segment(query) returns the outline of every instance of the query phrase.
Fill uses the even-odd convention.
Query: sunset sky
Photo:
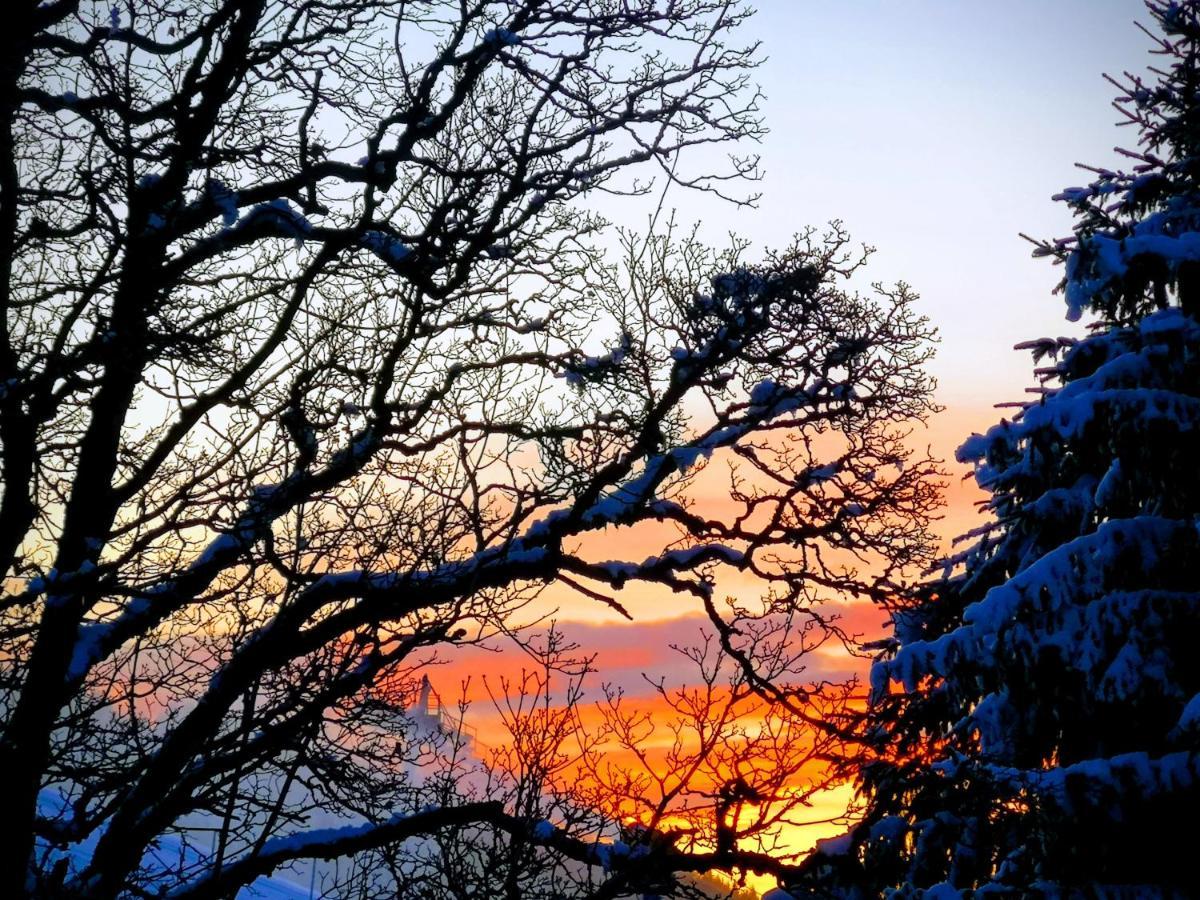
[[[1136,0],[346,0],[297,9],[291,0],[27,2],[7,35],[0,94],[5,332],[0,338],[0,541],[8,556],[0,625],[0,746],[13,838],[0,844],[0,896],[368,895],[707,895],[927,893],[1191,885],[1186,842],[1168,829],[1200,787],[1200,681],[1187,656],[1196,497],[1200,196],[1188,137],[1200,114],[1200,1]]]
[[[685,226],[699,221],[703,239],[720,246],[732,231],[762,247],[779,246],[803,226],[841,219],[854,238],[877,248],[863,283],[906,281],[921,294],[920,310],[940,329],[941,343],[933,367],[942,411],[923,438],[953,473],[939,533],[948,538],[980,521],[971,503],[980,496],[952,458],[955,447],[973,431],[986,429],[1004,413],[992,404],[1020,399],[1031,381],[1029,356],[1011,347],[1033,337],[1082,333],[1064,318],[1063,300],[1052,292],[1062,270],[1034,258],[1018,233],[1059,238],[1072,228],[1067,209],[1049,198],[1064,187],[1088,180],[1075,161],[1117,166],[1114,144],[1132,145],[1135,135],[1116,127],[1110,87],[1100,77],[1146,58],[1147,39],[1132,25],[1142,11],[1140,0],[1011,0],[1002,4],[952,0],[855,0],[846,3],[762,2],[748,32],[762,43],[766,60],[758,71],[769,134],[759,148],[764,171],[757,208],[738,208],[710,196],[672,189],[665,203]],[[633,589],[621,596],[639,620],[631,625],[594,602],[552,589],[561,627],[582,646],[597,653],[600,678],[652,703],[643,672],[679,684],[688,671],[668,644],[695,639],[706,621],[691,599]],[[480,675],[514,677],[529,660],[511,650],[496,655],[469,649],[433,675],[444,695],[470,675],[476,705],[469,717],[485,739],[498,721],[487,705]],[[614,223],[643,230],[656,198],[607,202],[601,209]],[[861,664],[832,648],[811,666],[813,674],[834,678],[862,669]],[[865,603],[846,611],[860,632],[880,628],[881,617]],[[636,558],[636,536],[607,533],[612,557]],[[812,816],[821,819],[846,801],[840,791]],[[801,844],[839,829],[830,825],[797,839]],[[716,165],[716,160],[693,159],[693,166]]]
[[[943,412],[933,419],[925,439],[953,472],[940,533],[954,535],[979,521],[971,503],[979,496],[952,458],[955,447],[973,431],[985,429],[1004,413],[992,404],[1020,399],[1031,382],[1029,354],[1011,350],[1015,342],[1081,331],[1065,319],[1061,297],[1051,293],[1062,271],[1045,260],[1034,260],[1019,233],[1056,238],[1071,231],[1069,211],[1051,195],[1088,177],[1074,162],[1117,165],[1114,144],[1132,145],[1135,135],[1118,127],[1103,72],[1118,72],[1145,58],[1148,41],[1134,26],[1144,10],[1139,0],[1012,0],[1001,4],[952,0],[854,0],[844,3],[762,2],[745,35],[761,42],[765,61],[755,74],[765,96],[763,111],[770,132],[758,148],[764,173],[756,208],[739,208],[706,194],[672,189],[666,203],[685,226],[698,221],[704,239],[720,246],[732,231],[763,247],[783,245],[798,229],[840,218],[854,238],[877,248],[862,283],[906,281],[921,294],[919,308],[940,329],[941,341],[933,367]],[[565,598],[558,619],[594,631],[615,626],[614,646],[628,647],[629,637],[617,614],[592,602]],[[641,622],[674,620],[691,607],[691,600],[660,595],[642,604],[629,590],[624,597]],[[615,224],[644,229],[656,197],[605,201],[602,210]],[[653,664],[654,649],[666,644],[646,634],[631,672]],[[631,536],[609,533],[614,558],[630,552]],[[693,167],[719,166],[719,160],[692,157]]]

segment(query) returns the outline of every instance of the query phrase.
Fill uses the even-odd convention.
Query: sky
[[[1033,381],[1029,354],[1012,350],[1014,343],[1048,335],[1080,334],[1080,326],[1066,322],[1062,296],[1051,293],[1062,271],[1045,259],[1035,260],[1021,233],[1053,239],[1071,232],[1070,211],[1052,195],[1089,177],[1075,162],[1119,166],[1114,145],[1133,146],[1137,135],[1116,125],[1112,88],[1101,75],[1145,67],[1151,42],[1133,24],[1146,19],[1140,0],[841,0],[762,0],[742,36],[761,43],[762,63],[756,71],[768,133],[759,145],[735,148],[760,153],[764,178],[752,188],[762,196],[753,208],[735,206],[708,194],[678,189],[668,191],[666,203],[682,226],[699,222],[703,239],[721,246],[734,231],[760,248],[783,245],[803,227],[841,219],[854,239],[876,247],[863,283],[907,281],[921,296],[918,307],[940,330],[941,343],[932,365],[941,411],[922,436],[951,472],[940,534],[946,539],[981,522],[973,504],[981,495],[953,460],[954,448],[973,432],[986,429],[1006,413],[993,404],[1021,399]],[[602,647],[658,646],[662,654],[642,653],[647,669],[672,668],[665,643],[627,630],[675,620],[679,637],[695,634],[701,623],[687,598],[622,596],[640,621],[632,626],[592,601],[565,599],[557,619],[575,623]],[[606,200],[600,210],[616,225],[643,229],[658,198]],[[692,168],[720,167],[723,149],[692,153]],[[629,554],[636,535],[606,535],[613,557]],[[610,660],[634,686],[643,670],[626,656]],[[829,672],[843,671],[845,659],[829,658]],[[460,669],[453,665],[440,681],[453,684]]]
[[[781,246],[803,227],[840,219],[855,239],[876,247],[866,281],[907,281],[922,296],[918,307],[940,330],[941,345],[932,367],[943,411],[931,421],[925,440],[945,460],[970,433],[988,428],[1005,413],[993,404],[1020,399],[1033,382],[1029,354],[1012,350],[1014,343],[1044,336],[1080,334],[1080,326],[1067,323],[1062,297],[1051,293],[1062,272],[1046,260],[1034,260],[1020,232],[1043,238],[1063,237],[1072,230],[1069,210],[1050,196],[1089,179],[1074,163],[1119,166],[1114,145],[1134,146],[1136,134],[1117,127],[1112,88],[1101,75],[1143,68],[1150,43],[1132,23],[1146,20],[1140,0],[845,0],[762,0],[744,35],[761,43],[765,60],[757,71],[768,134],[758,148],[764,172],[756,208],[738,208],[707,195],[671,190],[666,203],[681,224],[701,223],[701,236],[718,246],[733,231],[760,247]],[[619,624],[609,612],[568,602],[561,613],[571,636],[600,653],[598,665],[607,680],[645,694],[642,672],[686,677],[666,645],[698,633],[703,620],[668,602],[642,605],[641,625]],[[966,470],[952,462],[943,535],[957,534],[980,521],[972,503],[982,495],[959,481]],[[653,202],[625,200],[601,208],[619,225],[643,229]],[[437,679],[445,686],[466,672],[510,670],[516,662],[466,656]],[[833,654],[817,666],[830,676],[848,672],[848,661]],[[692,166],[715,165],[717,158],[692,157]],[[488,716],[476,716],[486,733]]]
[[[1140,0],[858,0],[761,0],[742,37],[761,42],[762,63],[754,74],[764,96],[763,116],[769,132],[760,145],[737,146],[736,151],[760,153],[764,178],[750,188],[762,195],[753,209],[734,205],[708,194],[673,187],[665,201],[683,227],[699,222],[703,239],[721,247],[733,231],[759,248],[783,246],[802,228],[840,219],[854,240],[876,247],[862,283],[907,281],[921,296],[917,308],[939,328],[941,341],[931,369],[938,382],[936,398],[944,408],[922,437],[952,472],[941,536],[957,535],[980,521],[973,504],[981,496],[953,461],[954,449],[973,432],[984,430],[1006,413],[993,404],[1022,399],[1033,382],[1031,357],[1012,345],[1042,336],[1081,334],[1081,326],[1067,322],[1062,297],[1052,293],[1062,270],[1045,259],[1035,260],[1021,232],[1044,239],[1065,236],[1073,226],[1069,210],[1051,195],[1088,179],[1075,162],[1119,166],[1113,145],[1133,146],[1136,134],[1116,126],[1113,92],[1101,75],[1145,66],[1150,42],[1133,24],[1146,19]],[[644,231],[658,193],[642,199],[616,198],[599,203],[600,212],[616,224]],[[564,605],[561,618],[615,623],[619,616],[590,602]],[[686,164],[700,171],[720,168],[727,147],[694,151]],[[651,619],[673,618],[685,607],[669,600],[652,605]],[[614,556],[628,551],[628,539],[612,534]]]
[[[760,153],[764,178],[752,188],[762,195],[754,208],[736,207],[708,194],[672,188],[665,202],[683,226],[699,222],[703,239],[720,247],[733,231],[761,248],[782,246],[802,228],[841,219],[853,239],[876,248],[862,283],[906,281],[922,296],[917,308],[939,328],[940,342],[932,367],[943,412],[931,421],[927,440],[953,472],[942,535],[955,535],[979,522],[972,503],[982,495],[958,481],[968,470],[953,463],[954,449],[973,432],[985,430],[1006,413],[993,405],[1027,398],[1025,389],[1035,384],[1029,353],[1014,351],[1013,344],[1044,336],[1080,335],[1083,325],[1066,322],[1062,296],[1053,292],[1062,268],[1031,256],[1032,246],[1019,235],[1053,239],[1070,233],[1073,221],[1065,204],[1050,200],[1058,191],[1090,179],[1075,162],[1118,167],[1122,161],[1112,148],[1136,144],[1135,132],[1118,127],[1112,89],[1102,75],[1141,70],[1149,62],[1150,41],[1133,23],[1148,20],[1140,0],[886,0],[760,0],[743,36],[761,42],[764,61],[756,71],[768,133],[761,144],[738,149]],[[640,202],[622,198],[603,205],[603,213],[616,224],[643,229],[658,196]],[[692,168],[720,167],[726,147],[693,153]]]
[[[769,133],[759,148],[765,172],[758,209],[733,210],[707,198],[675,192],[670,199],[684,221],[701,220],[713,240],[732,229],[761,245],[778,245],[803,226],[841,218],[855,238],[878,248],[868,272],[874,280],[910,282],[923,297],[922,309],[940,327],[943,343],[934,367],[944,405],[974,409],[1019,396],[1028,379],[1028,357],[1011,351],[1012,344],[1032,337],[1069,332],[1060,296],[1050,296],[1061,270],[1029,256],[1030,247],[1018,234],[1055,238],[1070,232],[1071,220],[1065,205],[1049,200],[1054,193],[1087,178],[1073,163],[1114,164],[1113,145],[1134,143],[1133,132],[1116,127],[1111,88],[1101,77],[1145,64],[1149,42],[1132,24],[1143,16],[1140,0],[851,0],[834,3],[788,0],[763,0],[746,33],[761,41],[766,60],[758,71]]]

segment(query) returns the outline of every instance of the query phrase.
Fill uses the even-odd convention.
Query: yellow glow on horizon
[[[778,852],[780,856],[803,855],[815,847],[818,841],[846,833],[852,823],[845,817],[854,797],[854,786],[848,783],[814,794],[810,801],[810,823],[783,825],[778,832],[779,847]],[[749,874],[746,880],[748,885],[762,893],[777,886],[776,879],[772,876]]]

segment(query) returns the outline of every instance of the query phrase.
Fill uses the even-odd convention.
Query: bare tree
[[[694,898],[739,897],[746,871],[777,875],[795,871],[797,852],[781,843],[780,826],[814,824],[809,808],[815,794],[829,786],[830,760],[841,754],[840,738],[829,730],[815,729],[783,703],[764,701],[711,636],[675,648],[695,669],[683,686],[670,687],[657,679],[652,697],[631,699],[607,685],[593,704],[584,684],[597,673],[593,661],[552,627],[545,637],[528,644],[537,665],[487,687],[502,723],[503,738],[470,754],[457,717],[432,737],[418,792],[446,808],[488,797],[499,800],[510,816],[534,826],[499,830],[490,823],[471,822],[441,829],[418,844],[384,846],[358,855],[327,888],[338,896],[561,898],[612,898],[644,893]],[[820,694],[824,709],[839,715],[849,685],[836,694]],[[719,871],[733,877],[702,877]]]
[[[430,808],[392,760],[420,755],[371,698],[381,682],[413,683],[434,648],[513,630],[519,612],[552,580],[621,610],[615,591],[646,582],[694,595],[748,685],[820,727],[836,730],[796,679],[812,634],[839,635],[820,605],[840,591],[886,598],[896,571],[926,553],[927,465],[910,464],[897,425],[929,411],[928,330],[903,287],[859,297],[842,284],[860,263],[837,228],[753,265],[664,235],[631,245],[624,265],[606,265],[590,237],[603,223],[575,200],[592,192],[638,192],[638,163],[690,187],[723,193],[729,180],[753,175],[753,160],[733,158],[728,171],[689,175],[675,161],[688,147],[756,137],[761,131],[748,81],[755,50],[730,43],[745,12],[732,0],[419,2],[412,0],[17,1],[0,30],[0,297],[5,315],[0,341],[1,549],[6,570],[0,677],[9,839],[0,844],[0,894],[222,896],[293,860],[347,856],[468,825],[487,827],[592,864],[597,850],[585,835],[546,830],[491,797]],[[672,538],[641,560],[598,561],[582,549],[587,535],[651,520],[673,526]],[[711,515],[688,500],[687,485],[709,457],[729,459],[734,515]],[[738,568],[770,585],[760,603],[719,604],[714,578]],[[203,853],[186,843],[200,822],[215,836]],[[318,815],[341,817],[344,827],[313,830]]]

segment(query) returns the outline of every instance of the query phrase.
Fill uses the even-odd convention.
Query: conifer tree
[[[1029,341],[1042,385],[1038,399],[960,447],[958,459],[975,465],[975,480],[988,492],[989,523],[966,536],[967,549],[946,561],[942,575],[918,588],[906,608],[894,610],[894,638],[872,670],[874,759],[861,772],[868,813],[850,835],[813,856],[802,893],[873,896],[898,888],[900,895],[1181,896],[1195,883],[1191,822],[1200,788],[1200,322],[1200,2],[1148,2],[1156,62],[1148,75],[1108,79],[1121,91],[1115,106],[1140,136],[1126,171],[1089,168],[1094,180],[1056,195],[1078,218],[1072,237],[1038,244],[1034,254],[1062,261],[1068,318],[1092,317],[1088,338]]]

